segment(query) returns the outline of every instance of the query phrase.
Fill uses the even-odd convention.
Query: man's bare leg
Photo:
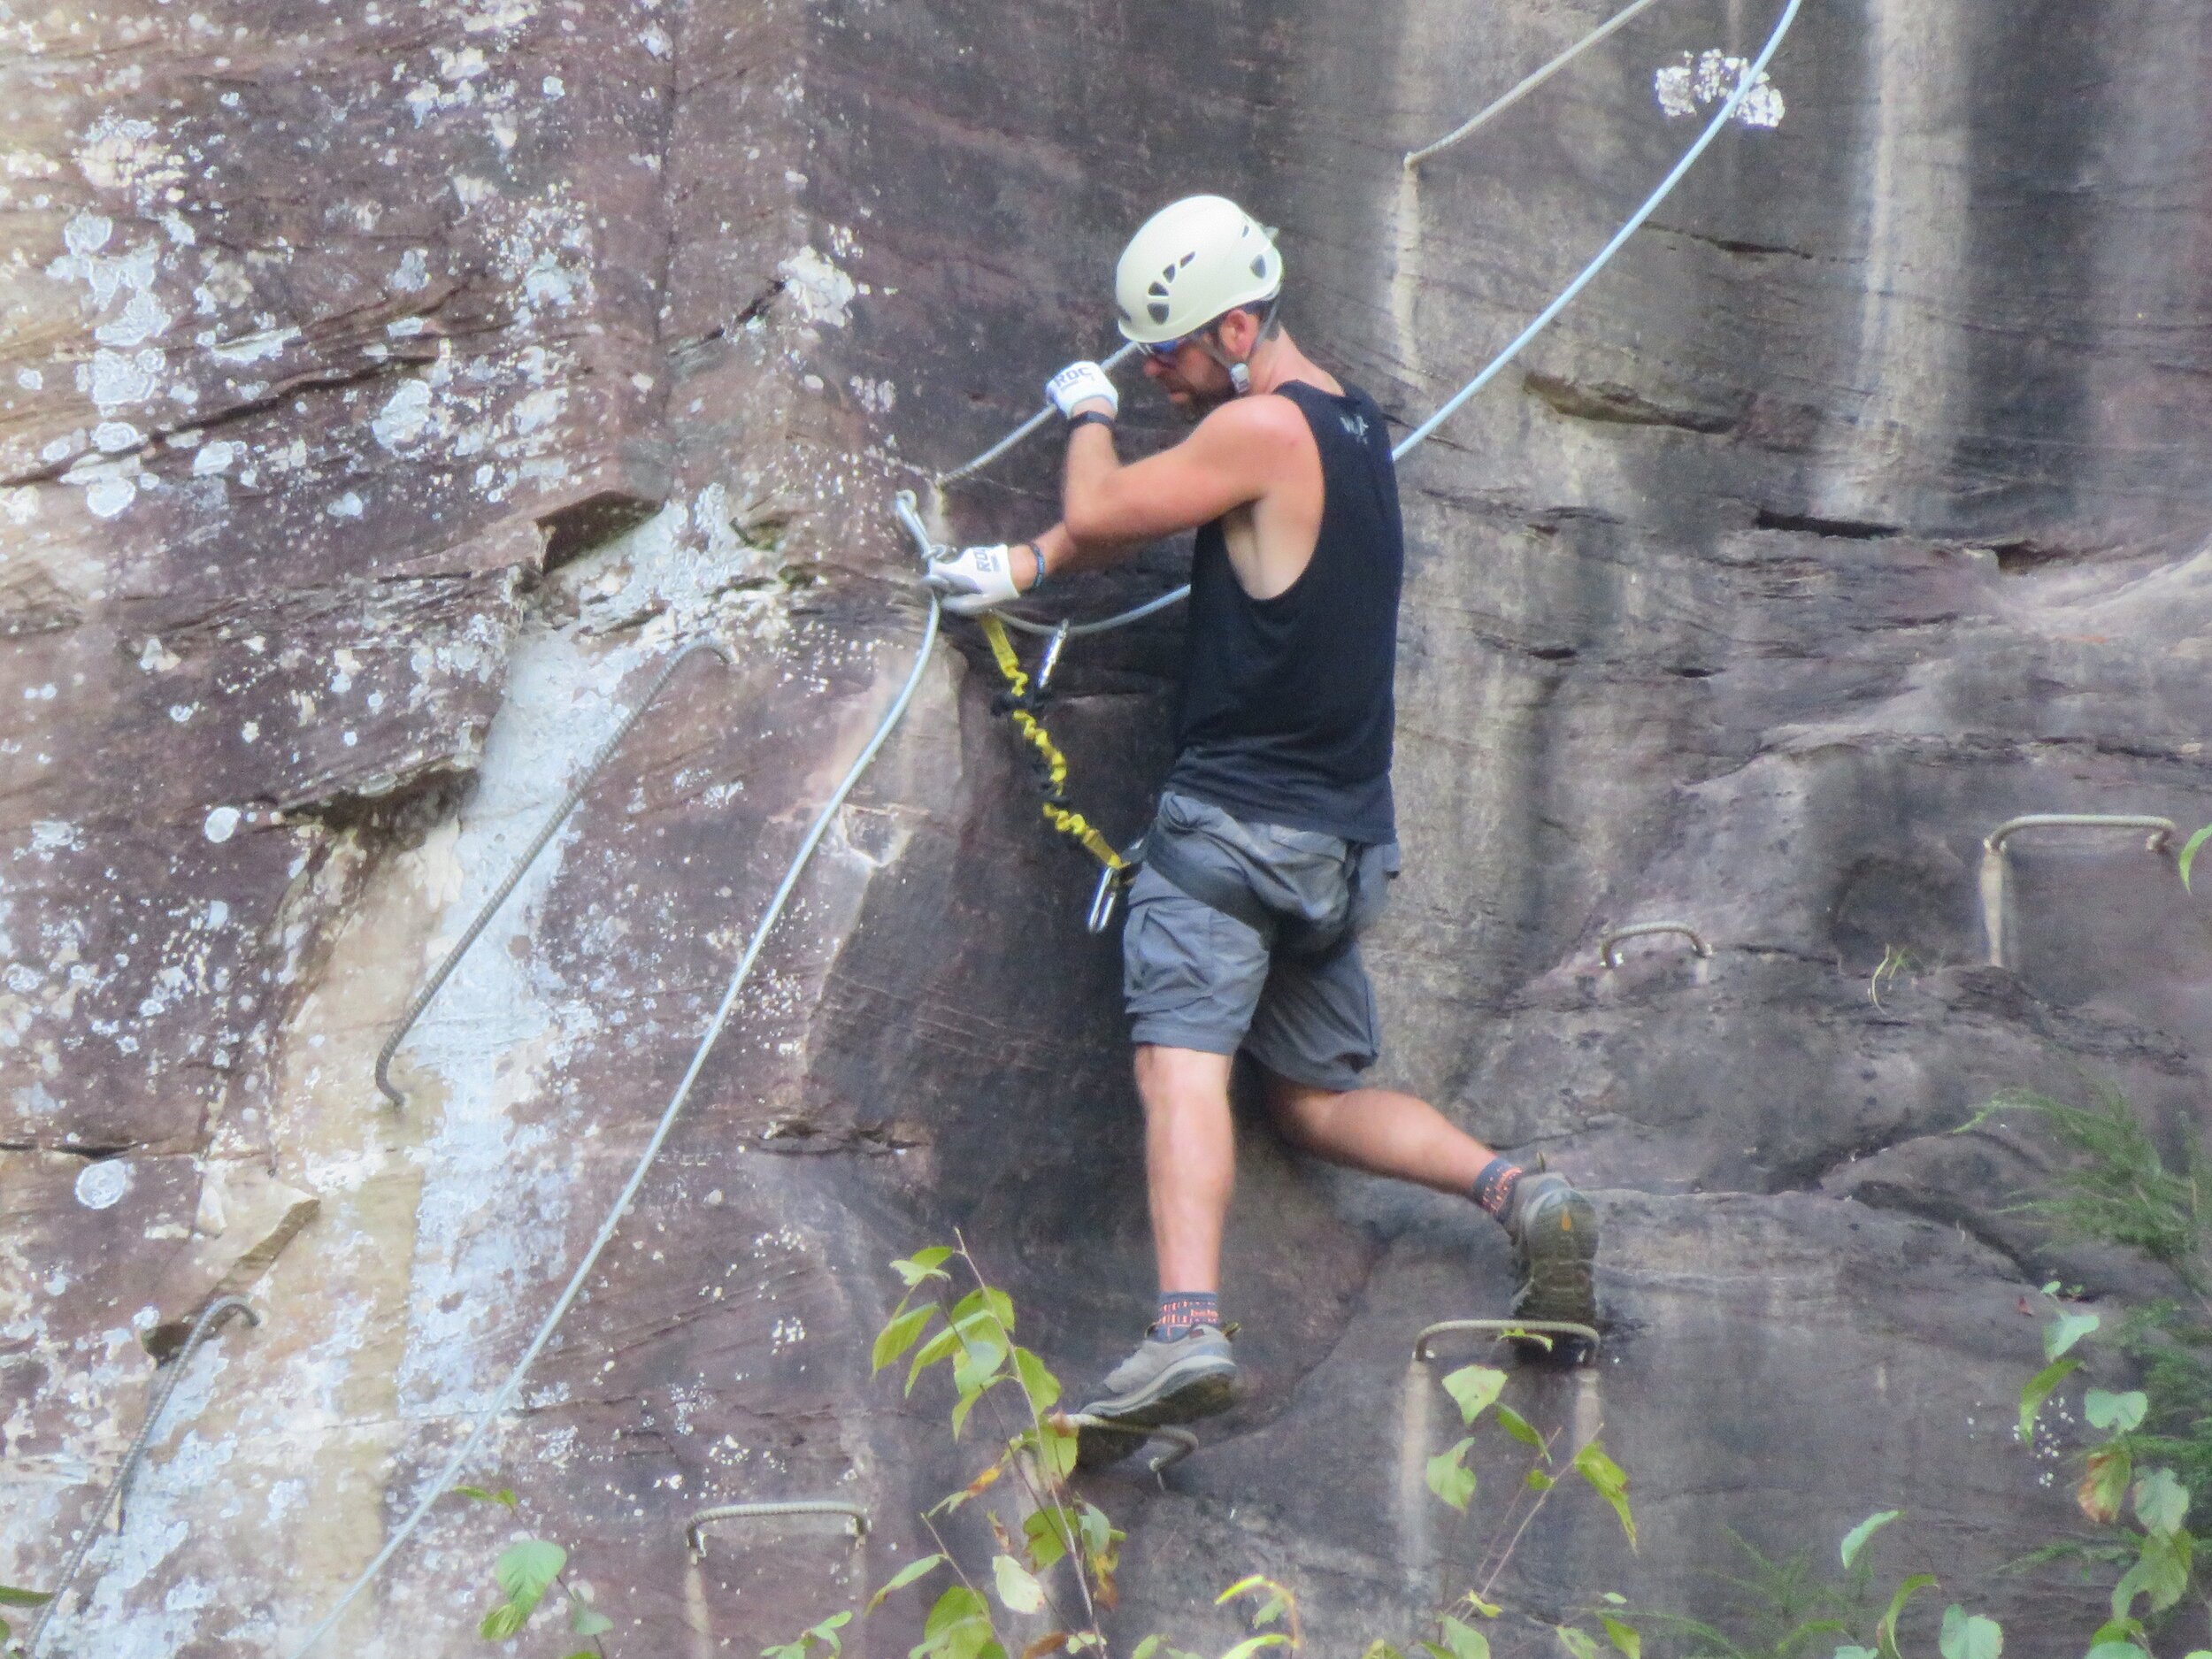
[[[1596,1317],[1593,1268],[1597,1238],[1596,1215],[1588,1200],[1555,1174],[1526,1175],[1416,1097],[1379,1087],[1334,1091],[1297,1083],[1267,1072],[1265,1097],[1279,1130],[1295,1148],[1334,1163],[1470,1197],[1502,1224],[1515,1242],[1524,1280],[1513,1307],[1519,1317],[1587,1325]]]
[[[1234,1141],[1229,1099],[1231,1056],[1188,1049],[1141,1044],[1135,1050],[1135,1077],[1145,1115],[1148,1197],[1160,1289],[1164,1292],[1218,1293],[1222,1235],[1234,1182]]]
[[[1292,1145],[1316,1156],[1375,1174],[1405,1179],[1461,1196],[1472,1194],[1478,1178],[1497,1154],[1457,1127],[1429,1103],[1404,1093],[1371,1087],[1337,1093],[1265,1073],[1265,1098],[1277,1127]]]

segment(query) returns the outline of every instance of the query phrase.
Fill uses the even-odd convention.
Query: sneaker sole
[[[1138,1450],[1144,1441],[1143,1431],[1161,1426],[1183,1425],[1220,1413],[1233,1404],[1237,1369],[1233,1360],[1208,1356],[1170,1367],[1143,1389],[1118,1398],[1095,1402],[1083,1408],[1080,1414],[1110,1420],[1119,1428],[1086,1427],[1079,1430],[1078,1467],[1094,1468],[1121,1460]]]
[[[1511,1311],[1519,1317],[1594,1325],[1596,1317],[1594,1270],[1598,1233],[1595,1210],[1585,1195],[1571,1189],[1523,1239],[1529,1277]]]

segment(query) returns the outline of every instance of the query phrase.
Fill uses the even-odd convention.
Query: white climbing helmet
[[[1190,335],[1235,308],[1274,299],[1281,286],[1282,263],[1269,231],[1233,202],[1219,196],[1202,195],[1180,199],[1157,212],[1137,231],[1120,257],[1115,278],[1120,333],[1133,342],[1157,344]]]

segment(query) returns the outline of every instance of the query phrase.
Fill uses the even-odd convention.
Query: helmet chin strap
[[[1197,342],[1202,350],[1227,373],[1234,396],[1240,396],[1251,393],[1253,383],[1248,360],[1232,360],[1216,344],[1210,332],[1202,334]],[[1265,339],[1273,324],[1280,297],[1277,296],[1269,300],[1266,310],[1260,320],[1254,347],[1254,351]]]

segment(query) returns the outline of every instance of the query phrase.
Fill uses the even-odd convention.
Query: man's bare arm
[[[1303,417],[1286,399],[1260,396],[1215,410],[1181,444],[1125,465],[1118,457],[1109,429],[1093,423],[1071,432],[1064,473],[1064,520],[1036,540],[1045,571],[1057,572],[1110,565],[1151,541],[1204,524],[1265,494],[1296,457],[1306,431]]]

